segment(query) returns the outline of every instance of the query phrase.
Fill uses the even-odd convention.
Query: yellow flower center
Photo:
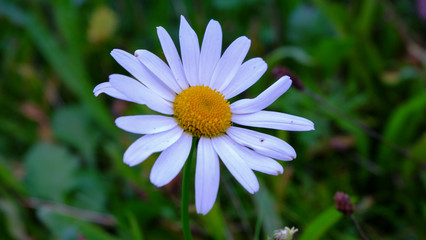
[[[193,86],[186,89],[176,96],[173,107],[174,107],[174,114],[179,124],[185,131],[190,133],[196,137],[212,137],[221,135],[225,133],[227,128],[231,125],[231,110],[229,106],[229,103],[219,91],[212,90],[209,86]]]

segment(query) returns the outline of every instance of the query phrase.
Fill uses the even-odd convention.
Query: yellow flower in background
[[[88,34],[88,38],[89,42],[95,44],[103,42],[109,39],[115,32],[118,24],[118,20],[117,16],[114,11],[109,8],[105,6],[100,7],[96,8],[91,17],[89,22],[89,26],[87,34]]]

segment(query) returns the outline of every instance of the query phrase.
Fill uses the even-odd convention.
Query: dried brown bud
[[[336,209],[345,215],[349,216],[353,214],[354,210],[354,206],[351,202],[348,195],[342,192],[337,192],[334,196],[335,203]]]
[[[303,91],[304,89],[304,85],[295,74],[288,69],[279,65],[272,70],[272,74],[278,79],[282,77],[283,76],[288,75],[291,79],[293,82],[293,87],[294,87],[298,90]]]
[[[353,147],[355,144],[355,138],[351,136],[335,136],[330,139],[330,146],[334,149],[340,151],[346,151]]]

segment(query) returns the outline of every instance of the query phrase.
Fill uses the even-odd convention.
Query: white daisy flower
[[[283,174],[283,168],[276,160],[290,161],[296,157],[296,152],[288,143],[276,137],[240,127],[245,126],[266,128],[291,131],[306,131],[314,129],[314,124],[305,118],[277,112],[263,110],[289,89],[292,82],[287,75],[281,78],[255,98],[238,100],[231,104],[228,100],[248,89],[266,72],[267,64],[260,58],[253,58],[243,63],[250,46],[250,40],[244,36],[238,38],[222,53],[222,32],[220,24],[212,19],[206,29],[201,47],[196,34],[182,15],[179,33],[179,39],[181,52],[180,56],[171,38],[164,28],[158,26],[157,33],[168,65],[155,55],[147,50],[138,50],[132,55],[122,50],[114,49],[110,55],[135,78],[113,73],[107,82],[102,83],[95,87],[94,94],[104,93],[116,98],[144,105],[162,115],[144,115],[119,117],[116,121],[116,125],[123,130],[144,135],[133,143],[124,154],[124,162],[130,166],[134,166],[142,162],[155,152],[162,152],[153,166],[150,175],[151,182],[158,187],[164,186],[178,175],[190,153],[193,137],[198,138],[195,184],[195,196],[197,213],[207,214],[213,206],[218,192],[220,171],[219,159],[243,187],[251,194],[259,190],[259,184],[253,170],[273,175]]]

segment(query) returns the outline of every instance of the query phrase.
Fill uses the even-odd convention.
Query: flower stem
[[[191,163],[192,163],[193,155],[195,151],[198,139],[194,137],[193,140],[190,154],[189,155],[183,170],[182,190],[181,197],[181,220],[184,237],[187,240],[192,240],[192,238],[189,221],[189,190]]]
[[[358,222],[354,216],[353,213],[350,217],[354,224],[358,232],[363,240],[369,240],[369,239],[365,233],[362,229]]]

